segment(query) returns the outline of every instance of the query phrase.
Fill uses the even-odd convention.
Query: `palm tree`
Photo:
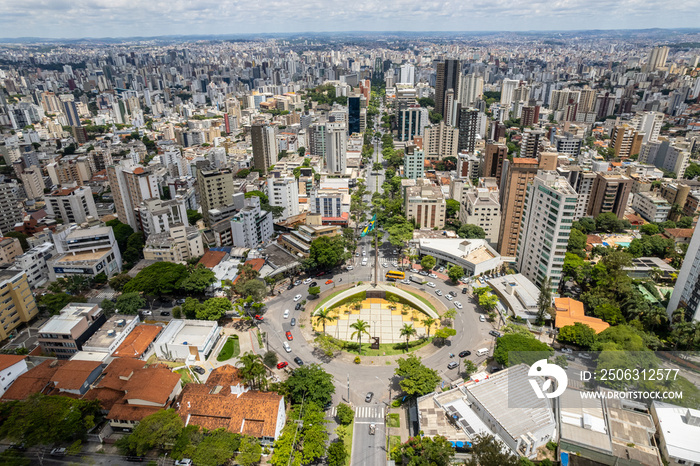
[[[416,335],[417,331],[416,330],[413,326],[412,324],[404,324],[402,328],[400,330],[400,336],[405,337],[406,337],[406,351],[410,350],[409,349],[409,341],[410,337]]]
[[[361,354],[361,335],[364,333],[370,336],[368,331],[370,327],[367,321],[359,320],[349,326],[356,331],[352,333],[351,337],[353,340],[356,336],[358,339],[358,344],[359,346],[358,353]]]
[[[323,333],[326,334],[326,323],[331,322],[337,320],[337,316],[331,315],[331,310],[327,308],[323,308],[313,317],[323,325]]]
[[[242,366],[240,369],[241,376],[246,384],[250,385],[254,389],[257,381],[259,386],[261,386],[261,379],[265,372],[265,368],[257,355],[251,352],[247,352],[239,358],[238,364]]]
[[[457,312],[455,308],[450,308],[441,315],[442,319],[448,320],[452,320],[456,318]]]
[[[434,318],[428,317],[424,319],[423,318],[422,323],[425,327],[427,332],[427,338],[429,338],[430,332],[430,328],[435,324],[437,320]]]

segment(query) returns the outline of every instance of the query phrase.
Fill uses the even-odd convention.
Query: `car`
[[[579,358],[583,359],[587,359],[588,360],[592,359],[592,358],[591,354],[584,352],[582,352],[578,354]]]
[[[360,253],[358,252],[354,255],[357,257],[361,256],[360,255]]]
[[[436,286],[435,283],[431,282],[427,282],[426,285],[427,286],[433,288],[437,287]]]
[[[457,293],[453,291],[450,291],[448,294],[453,297],[456,297],[457,295]]]
[[[293,337],[290,331],[287,331],[285,334],[286,337],[288,341],[292,341],[293,339]]]
[[[479,317],[479,321],[481,322],[485,322],[485,320],[486,320],[484,315],[480,315]]]
[[[417,269],[411,268],[410,271],[412,273],[418,273],[419,271]]]
[[[421,275],[424,276],[428,276],[428,273],[423,270],[422,270],[418,272],[420,276]]]
[[[178,299],[174,302],[178,305],[180,305],[184,304],[186,300],[182,298],[180,299]]]
[[[200,366],[191,366],[193,371],[201,375],[202,375],[206,374],[206,370]]]
[[[457,363],[459,362],[452,361],[447,365],[448,369],[452,370],[453,369],[457,368],[459,364]]]
[[[286,352],[289,353],[291,352],[291,348],[287,342],[285,340],[283,343],[283,346]]]
[[[351,265],[349,265],[348,267],[347,265],[347,270],[352,270],[355,268]]]
[[[455,298],[451,297],[453,296],[447,295],[444,297],[449,301],[451,301]]]
[[[569,348],[563,347],[561,350],[562,353],[571,354],[574,352]]]
[[[366,252],[364,250],[362,253],[362,256],[366,256]]]
[[[304,364],[301,358],[297,356],[297,357],[294,358],[294,362],[298,365],[301,366],[305,365]]]
[[[372,423],[369,426],[369,434],[371,435],[375,435],[376,431],[376,424]]]
[[[294,284],[292,283],[290,283],[287,288],[287,290],[290,290],[294,288]]]
[[[292,318],[290,322],[291,326],[295,326],[296,324],[296,319],[294,318]]]
[[[370,403],[373,398],[374,394],[373,392],[369,392],[366,394],[365,401],[365,402]]]
[[[501,333],[495,330],[491,330],[488,334],[497,338],[500,338],[502,336]]]
[[[284,361],[280,362],[276,365],[277,369],[282,369],[288,366],[288,362]]]
[[[23,443],[13,443],[7,448],[9,449],[21,452],[27,451],[27,448],[25,444]]]
[[[300,310],[302,307],[301,303],[297,303],[295,306],[295,310]]]
[[[458,301],[454,301],[454,304],[457,309],[462,309],[463,307],[463,305]]]
[[[435,294],[439,296],[442,296],[442,291],[438,289],[436,291],[435,289]]]
[[[312,279],[310,278],[306,278],[308,279],[303,280],[302,284],[303,282],[303,284],[307,284],[311,283]]]
[[[143,315],[147,316],[151,316],[152,315],[152,311],[148,310],[145,310],[141,311]]]
[[[257,314],[254,316],[255,320],[259,321],[263,321],[264,320],[263,316]]]
[[[465,287],[464,289],[463,287],[461,292],[462,294],[466,294],[468,293],[468,289]]]
[[[55,448],[51,450],[50,455],[53,456],[61,457],[66,455],[66,448]]]
[[[161,311],[160,314],[162,316],[169,316],[171,315],[170,311]]]
[[[436,274],[432,273],[431,272],[428,276],[431,278],[436,279],[438,278]]]
[[[302,297],[302,295],[301,294],[297,294],[294,298],[294,302],[298,302]]]
[[[471,351],[466,350],[459,352],[459,356],[460,358],[464,358],[470,355],[471,355]]]
[[[325,284],[328,285],[333,283],[333,281],[334,280],[330,279],[326,281]]]
[[[389,266],[387,265],[389,264],[385,263],[380,264],[382,265],[382,267],[386,268]]]
[[[318,285],[319,284],[315,281],[314,281],[310,283],[309,286],[310,287],[314,287]]]
[[[298,286],[302,284],[302,281],[300,280],[296,280],[293,282],[294,286]]]
[[[286,309],[283,314],[283,318],[285,319],[289,318],[290,312],[290,310],[288,309]]]
[[[403,284],[409,285],[411,283],[410,280],[406,279],[399,281]]]
[[[183,459],[175,461],[174,466],[192,466],[193,464],[192,460],[188,458],[183,458]]]
[[[326,272],[322,272],[324,271],[318,273],[314,276],[319,277],[325,275]]]

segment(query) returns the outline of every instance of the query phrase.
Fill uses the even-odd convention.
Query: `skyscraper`
[[[686,316],[692,320],[700,320],[700,229],[696,227],[692,237],[683,262],[667,308],[667,312],[670,318],[675,310],[681,307],[686,309]]]
[[[135,210],[144,200],[160,197],[156,176],[151,173],[150,168],[146,168],[136,164],[130,159],[124,159],[118,164],[107,167],[107,174],[109,183],[113,196],[118,218],[122,223],[127,223],[135,230],[141,230]]]
[[[22,221],[22,213],[21,204],[17,196],[17,186],[3,181],[0,185],[0,234],[5,234],[14,231],[14,225],[17,223]]]
[[[476,136],[478,132],[478,118],[479,110],[472,108],[461,108],[461,105],[458,105],[458,121],[457,125],[459,129],[458,142],[458,152],[464,151],[473,152],[475,148],[476,140]]]
[[[251,133],[254,167],[263,171],[263,175],[267,173],[268,168],[277,162],[278,151],[274,128],[265,123],[257,122],[251,126]]]
[[[609,212],[615,213],[620,219],[623,217],[632,187],[633,181],[626,176],[618,174],[608,174],[598,173],[591,189],[591,195],[588,206],[587,212],[589,216],[597,217],[600,213]]]
[[[460,70],[461,66],[459,60],[449,59],[437,64],[435,92],[435,111],[445,117],[445,99],[448,89],[454,89],[454,99],[459,100],[459,81],[461,72]]]
[[[299,214],[299,198],[298,183],[295,177],[287,176],[289,177],[272,178],[268,178],[267,183],[269,203],[272,206],[284,207],[281,219],[285,219]]]
[[[483,93],[483,77],[472,74],[466,74],[461,77],[461,84],[459,94],[459,100],[463,107],[469,107],[474,105],[476,101],[482,97]]]
[[[404,84],[415,85],[415,69],[414,65],[410,64],[403,64],[400,68],[400,76],[399,83]]]
[[[233,175],[232,171],[228,169],[220,170],[197,170],[197,188],[199,196],[199,202],[201,206],[203,219],[208,226],[211,226],[209,212],[210,210],[233,204],[233,196],[234,192]]]
[[[501,92],[500,103],[510,108],[511,103],[513,102],[514,92],[520,81],[509,79],[504,79],[502,83]]]
[[[663,46],[659,47],[655,47],[650,51],[649,55],[648,60],[643,70],[645,72],[652,72],[664,67],[668,57],[669,49],[667,46]]]
[[[397,119],[398,139],[401,141],[411,141],[414,136],[423,136],[425,127],[429,124],[429,114],[427,109],[418,105],[399,104]]]
[[[516,255],[518,270],[529,279],[541,287],[545,279],[549,277],[552,291],[558,289],[561,278],[563,264],[577,200],[577,194],[564,177],[559,176],[556,172],[548,172],[540,171],[527,186],[521,229]]]
[[[404,154],[404,175],[406,178],[413,179],[423,178],[424,170],[424,155],[423,150],[419,150],[415,145],[410,144],[405,147]]]
[[[361,132],[360,117],[361,110],[360,96],[352,96],[348,98],[348,134],[359,133]]]
[[[63,112],[68,120],[69,126],[82,126],[80,121],[74,100],[62,101],[63,107]]]
[[[507,160],[508,150],[507,145],[498,143],[489,140],[485,147],[485,150],[483,164],[483,177],[493,177],[497,179],[499,186],[501,182],[504,161]]]
[[[347,137],[345,124],[340,122],[335,122],[326,124],[326,168],[329,173],[334,173],[345,174],[347,158]]]

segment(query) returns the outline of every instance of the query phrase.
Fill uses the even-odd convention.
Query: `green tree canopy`
[[[347,453],[345,445],[342,440],[336,440],[329,445],[328,452],[328,462],[329,466],[345,466],[347,458]]]
[[[232,310],[233,308],[232,304],[228,298],[222,297],[216,297],[206,300],[196,311],[196,318],[200,320],[219,320],[224,316],[226,312]]]
[[[447,199],[446,202],[446,217],[449,218],[456,218],[456,216],[459,212],[460,208],[460,204],[459,201],[452,199]]]
[[[37,301],[40,307],[44,308],[52,315],[58,314],[65,306],[72,302],[81,303],[86,302],[86,298],[79,296],[73,296],[66,293],[48,293],[37,298]]]
[[[485,239],[486,235],[485,231],[479,226],[471,224],[462,224],[457,232],[460,237],[470,239]]]
[[[430,271],[431,270],[435,267],[436,263],[436,259],[433,256],[427,255],[423,257],[421,261],[421,265],[422,269]]]
[[[246,435],[241,438],[238,455],[236,457],[236,462],[244,466],[252,466],[259,463],[261,458],[262,448],[258,439],[254,437]]]
[[[448,274],[448,276],[452,281],[456,283],[457,282],[463,277],[465,273],[463,268],[460,266],[453,266],[449,269]]]
[[[119,313],[126,314],[137,314],[139,310],[146,304],[146,300],[137,292],[129,292],[123,294],[119,296],[116,303],[116,307]]]
[[[127,224],[125,224],[116,219],[114,219],[105,223],[106,226],[112,227],[115,239],[119,247],[120,252],[123,253],[127,248],[127,243],[129,238],[134,232],[132,228]]]
[[[391,459],[398,464],[409,466],[449,466],[455,454],[455,451],[452,445],[445,437],[439,436],[417,436],[411,438],[406,442],[394,448],[390,453]]]
[[[200,214],[197,210],[187,209],[186,213],[189,225],[195,225],[201,218],[202,220],[202,214]]]
[[[255,279],[251,279],[253,280],[248,280],[242,283],[236,283],[235,288],[238,293],[244,297],[251,297],[254,301],[261,302],[267,294],[267,287],[265,283],[261,280]]]
[[[595,331],[589,326],[579,322],[577,322],[572,325],[568,325],[561,328],[558,335],[558,340],[563,343],[570,343],[585,348],[590,348],[595,341],[596,335]]]
[[[469,466],[520,466],[518,458],[511,453],[509,449],[491,435],[483,435],[479,434],[472,442],[472,458],[466,464]]]
[[[332,376],[317,364],[311,364],[302,366],[295,370],[289,378],[284,383],[284,387],[289,395],[289,399],[292,404],[301,404],[302,399],[316,404],[320,406],[324,406],[331,401],[331,397],[335,390]]]
[[[694,179],[700,175],[700,166],[698,163],[694,162],[690,162],[684,174],[684,178],[689,179]]]
[[[168,262],[157,262],[144,268],[130,281],[123,287],[123,292],[143,292],[150,295],[159,296],[170,294],[179,289],[182,280],[188,277],[187,267],[185,265]]]
[[[320,290],[321,291],[319,286],[313,286],[315,287],[310,287],[308,288],[308,292],[310,295],[317,296],[320,294]]]
[[[547,358],[554,352],[549,346],[530,335],[526,335],[521,333],[511,333],[503,336],[498,339],[496,348],[494,352],[494,358],[500,365],[509,366],[525,363],[531,365],[538,360]]]
[[[614,232],[619,233],[624,231],[624,222],[617,217],[618,216],[611,212],[606,212],[598,215],[595,220],[596,230],[601,232],[612,233]]]
[[[117,446],[123,451],[133,454],[140,455],[144,455],[155,447],[164,450],[170,445],[173,445],[182,431],[184,425],[182,420],[174,409],[168,409],[166,410],[161,410],[142,419],[130,435],[124,437],[117,442]]]
[[[16,238],[19,240],[22,250],[26,252],[29,248],[29,245],[27,239],[28,237],[29,236],[23,233],[14,231],[11,231],[3,234],[5,235],[3,236],[8,237]]]
[[[342,425],[349,425],[352,423],[354,416],[354,410],[348,405],[344,403],[339,403],[337,407],[336,415],[337,413],[338,422]]]
[[[241,445],[241,435],[232,433],[223,428],[219,428],[204,436],[195,451],[191,458],[194,464],[205,466],[216,466],[227,463],[235,454]]]
[[[587,236],[579,230],[572,228],[567,246],[567,251],[584,250],[586,246],[587,240]]]
[[[405,358],[401,358],[397,360],[398,366],[395,371],[396,376],[403,377],[399,384],[403,391],[409,395],[414,396],[421,396],[432,392],[440,381],[440,378],[436,370],[427,367],[421,363],[421,359],[413,354]]]
[[[124,286],[133,278],[126,273],[122,273],[110,278],[109,283],[110,287],[116,291],[122,291]]]
[[[585,234],[590,234],[594,232],[596,228],[596,224],[594,219],[587,217],[583,217],[572,224],[572,228],[574,228],[580,231]]]
[[[336,266],[344,258],[345,246],[345,242],[341,235],[332,237],[323,236],[312,241],[310,249],[309,264],[312,268],[318,268],[324,270],[329,270]]]
[[[212,271],[202,265],[199,265],[185,278],[180,282],[179,288],[188,293],[204,293],[207,287],[216,281],[216,274]]]
[[[641,234],[648,235],[655,235],[659,233],[659,228],[656,224],[652,223],[648,223],[650,224],[645,224],[641,226],[639,230]]]

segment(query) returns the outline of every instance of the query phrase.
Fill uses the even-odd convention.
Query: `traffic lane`
[[[386,464],[386,452],[385,448],[386,442],[386,430],[383,423],[375,423],[376,428],[375,435],[369,434],[369,426],[371,422],[367,421],[361,421],[360,423],[356,422],[353,437],[352,460],[352,465],[371,465],[382,466]]]

